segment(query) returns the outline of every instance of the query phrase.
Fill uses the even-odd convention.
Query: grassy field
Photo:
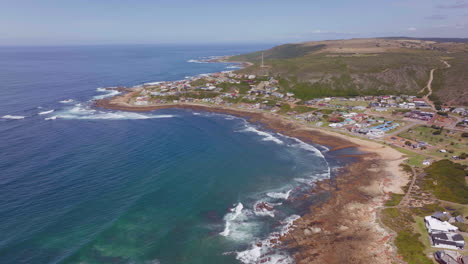
[[[424,184],[424,188],[430,191],[439,199],[462,204],[468,204],[468,187],[465,178],[466,175],[465,166],[446,160],[442,160],[435,162],[430,166],[425,169],[427,173]]]
[[[392,193],[391,195],[391,199],[386,202],[385,205],[386,206],[395,206],[399,205],[401,201],[404,196],[404,194],[398,194]]]
[[[334,100],[330,100],[329,103],[333,105],[350,106],[363,106],[367,107],[369,104],[369,102],[363,101],[349,101]]]
[[[427,257],[425,251],[426,247],[421,241],[421,235],[417,232],[415,232],[413,226],[415,222],[411,213],[408,211],[397,208],[389,208],[382,210],[381,220],[385,225],[393,230],[397,233],[395,240],[395,245],[398,250],[398,254],[402,256],[407,263],[418,264],[431,264],[433,263],[431,259]]]
[[[281,88],[290,91],[296,91],[300,99],[308,99],[327,96],[352,96],[358,94],[372,95],[405,93],[411,95],[415,95],[427,85],[430,69],[436,69],[432,87],[434,92],[431,98],[438,104],[450,101],[456,105],[468,105],[468,98],[458,95],[463,94],[465,88],[464,84],[468,81],[468,43],[433,43],[431,48],[424,46],[414,47],[414,43],[410,45],[403,45],[401,40],[393,39],[386,40],[386,44],[391,43],[392,48],[379,48],[380,39],[367,39],[356,45],[357,40],[343,40],[320,42],[311,42],[304,44],[290,44],[278,46],[268,50],[231,57],[231,61],[248,61],[255,64],[240,72],[274,76],[285,80]],[[448,69],[441,59],[448,61],[453,66]],[[263,52],[266,67],[260,67]],[[445,51],[451,51],[450,58]]]
[[[419,126],[399,134],[398,136],[418,142],[425,142],[431,145],[426,149],[422,151],[428,155],[433,156],[441,158],[450,158],[453,156],[458,156],[462,154],[468,152],[468,139],[461,136],[461,132],[457,131],[451,131],[443,129],[438,129],[426,126]],[[463,164],[468,164],[468,160],[462,160],[456,162]],[[447,152],[443,153],[439,150],[446,150]]]
[[[406,163],[409,165],[416,167],[423,167],[423,166],[422,162],[429,157],[422,155],[411,151],[407,149],[399,147],[393,147],[396,149],[406,155],[408,159],[407,159]]]

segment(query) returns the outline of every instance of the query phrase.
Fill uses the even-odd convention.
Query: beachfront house
[[[433,247],[451,249],[457,250],[459,249],[463,249],[465,244],[463,237],[463,236],[457,233],[449,232],[438,232],[430,234],[431,242]]]
[[[431,243],[433,247],[451,249],[455,249],[455,250],[464,248],[465,242],[463,236],[455,232],[458,231],[458,227],[452,225],[446,221],[442,221],[442,219],[446,219],[449,215],[446,213],[441,212],[437,212],[432,215],[424,217],[425,224],[430,236]]]
[[[459,228],[453,225],[452,225],[446,221],[442,221],[432,216],[426,216],[424,219],[426,227],[429,233],[438,232],[456,232]]]

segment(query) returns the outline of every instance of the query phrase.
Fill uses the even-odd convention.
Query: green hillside
[[[458,96],[464,93],[464,86],[468,81],[468,44],[461,42],[453,43],[405,39],[359,39],[311,42],[281,45],[268,50],[231,57],[232,61],[248,61],[255,64],[241,71],[254,74],[274,76],[281,80],[281,88],[286,91],[293,91],[300,99],[308,99],[325,96],[351,96],[358,95],[403,94],[418,95],[426,85],[429,78],[430,69],[436,68],[433,100],[463,105],[467,103],[465,98]],[[264,59],[265,67],[261,67],[262,52]],[[449,69],[444,61],[451,63]]]

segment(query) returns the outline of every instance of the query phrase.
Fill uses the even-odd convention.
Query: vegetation
[[[398,250],[398,254],[402,256],[404,260],[408,263],[417,264],[432,264],[432,262],[424,253],[425,246],[420,240],[420,235],[414,232],[412,226],[415,222],[410,212],[401,210],[397,208],[388,208],[383,210],[382,211],[382,216],[381,218],[384,224],[393,230],[397,233],[395,240],[395,245]]]
[[[434,163],[426,169],[427,175],[425,178],[424,188],[431,191],[438,199],[464,204],[468,204],[468,187],[465,181],[466,174],[465,169],[466,166],[455,163],[449,160],[441,160]]]
[[[309,99],[326,96],[339,96],[401,94],[416,95],[421,92],[425,94],[429,91],[424,88],[427,83],[431,69],[435,69],[432,85],[433,92],[431,98],[438,107],[449,100],[459,105],[468,105],[467,99],[459,96],[464,90],[463,84],[468,82],[468,75],[466,71],[468,64],[467,43],[452,44],[442,43],[431,44],[431,48],[427,46],[414,47],[414,43],[407,44],[395,39],[385,39],[385,45],[390,44],[392,48],[379,49],[382,39],[368,39],[357,45],[357,40],[347,40],[320,42],[310,42],[303,44],[290,44],[278,46],[268,50],[231,57],[232,61],[251,61],[254,65],[240,71],[260,75],[267,74],[290,81],[287,90],[295,91],[300,99]],[[266,67],[260,67],[263,52]],[[447,67],[440,59],[450,62],[451,68]],[[445,51],[450,51],[453,56],[447,59]]]
[[[462,137],[462,132],[449,130],[438,126],[419,126],[399,134],[398,136],[417,142],[425,142],[430,145],[420,149],[429,156],[435,156],[441,158],[445,158],[449,156],[457,156],[459,160],[456,162],[464,164],[468,163],[462,158],[466,158],[466,150],[468,146],[468,142],[466,138]],[[441,152],[442,149],[446,150],[448,152]]]
[[[312,52],[317,51],[325,47],[325,45],[304,46],[300,44],[286,44],[275,47],[270,50],[264,52],[264,59],[287,59],[305,56],[306,55]],[[255,52],[250,54],[235,56],[230,59],[236,61],[244,61],[246,60],[251,61],[255,61],[257,62],[261,60],[262,52]]]
[[[386,206],[395,206],[399,205],[401,201],[404,196],[404,194],[399,194],[391,193],[391,199],[386,202],[385,205]]]

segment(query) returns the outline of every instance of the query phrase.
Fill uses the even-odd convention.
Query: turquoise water
[[[293,203],[286,199],[301,196],[316,180],[330,177],[330,167],[339,166],[339,161],[322,146],[315,146],[262,129],[259,125],[232,116],[182,110],[165,110],[148,113],[132,113],[94,109],[91,105],[92,96],[103,96],[96,88],[104,86],[122,85],[126,76],[135,83],[181,78],[199,73],[223,70],[229,65],[188,63],[187,59],[205,56],[229,54],[236,51],[235,47],[219,47],[213,52],[206,48],[136,47],[77,48],[57,52],[37,48],[33,50],[4,49],[0,51],[9,62],[0,63],[1,100],[0,115],[24,116],[24,119],[0,118],[0,237],[0,263],[255,263],[261,259],[274,263],[291,261],[286,251],[268,249],[264,240],[285,231],[289,223],[304,211],[308,205],[325,197],[315,197],[304,203]],[[260,201],[268,202],[275,211],[254,210]],[[171,70],[173,64],[180,65],[175,75],[160,73]],[[257,47],[239,47],[238,52],[253,50]],[[133,66],[124,71],[119,63]],[[151,69],[157,69],[155,76],[151,77]],[[255,246],[262,239],[264,247]],[[49,67],[35,67],[49,63]]]

